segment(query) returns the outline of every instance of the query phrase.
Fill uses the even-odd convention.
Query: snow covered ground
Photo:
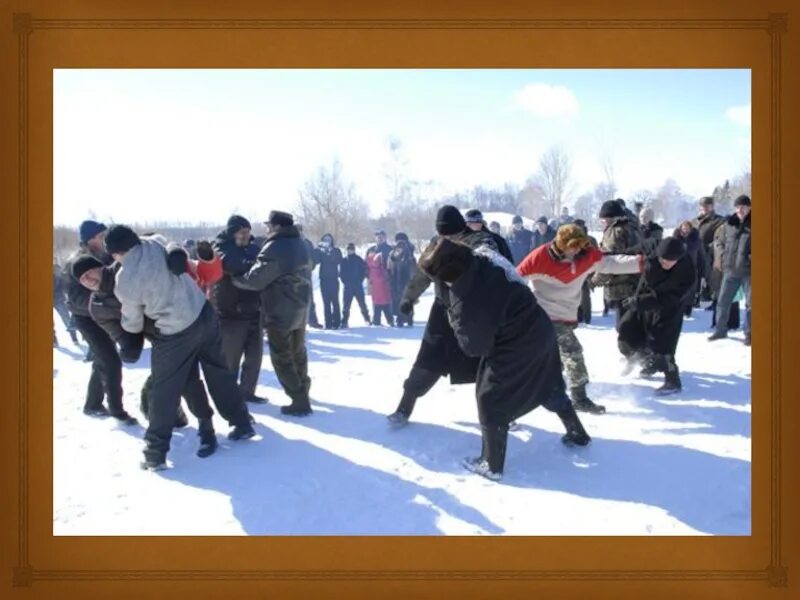
[[[251,407],[259,437],[235,444],[224,438],[229,426],[215,416],[220,448],[210,459],[196,458],[196,422],[175,433],[169,457],[172,468],[159,474],[139,470],[143,429],[86,417],[81,413],[90,368],[62,329],[57,329],[63,348],[54,350],[54,535],[371,535],[509,534],[514,535],[749,535],[751,530],[751,351],[741,343],[741,332],[711,345],[706,339],[711,313],[702,310],[686,321],[677,356],[684,384],[684,393],[658,400],[652,393],[662,380],[621,376],[612,317],[600,317],[601,297],[595,294],[593,324],[579,328],[591,377],[590,396],[607,407],[608,415],[581,417],[594,442],[586,449],[568,449],[558,441],[563,430],[557,417],[541,408],[524,417],[509,441],[505,477],[497,484],[463,471],[460,461],[481,451],[473,386],[452,386],[444,379],[418,403],[411,425],[401,430],[390,430],[384,416],[394,410],[416,351],[433,295],[427,293],[418,308],[413,330],[363,327],[359,316],[351,317],[352,330],[329,332],[310,330],[308,338],[314,416],[300,420],[281,417],[278,406],[289,403],[276,380],[266,353],[258,392],[271,400],[269,405]],[[124,369],[125,406],[138,419],[138,393],[150,366],[147,348],[140,362]]]

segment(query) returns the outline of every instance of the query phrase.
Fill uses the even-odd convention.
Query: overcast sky
[[[540,155],[553,144],[561,144],[571,155],[578,194],[602,180],[601,158],[610,156],[622,197],[640,188],[656,188],[672,176],[689,195],[709,195],[716,184],[750,167],[750,70],[354,70],[123,70],[61,69],[54,71],[54,224],[76,225],[92,211],[104,221],[193,221],[224,222],[233,211],[259,221],[273,209],[294,210],[299,190],[316,169],[339,158],[345,176],[369,204],[374,217],[384,210],[389,191],[385,176],[389,137],[401,139],[411,178],[431,182],[430,191],[442,194],[466,190],[478,185],[501,187],[506,181],[521,186],[536,170]]]

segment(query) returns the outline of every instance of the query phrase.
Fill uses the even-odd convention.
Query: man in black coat
[[[263,323],[267,331],[271,360],[277,377],[285,392],[292,400],[291,405],[281,407],[282,414],[292,416],[305,416],[312,413],[309,396],[311,381],[308,375],[308,364],[305,336],[310,296],[312,263],[311,258],[290,214],[278,211],[272,211],[266,223],[270,232],[254,266],[245,274],[233,278],[234,284],[240,288],[260,292]]]
[[[312,286],[309,305],[308,325],[315,329],[322,329],[322,326],[319,322],[316,312],[316,307],[313,290],[313,283]],[[304,235],[303,226],[299,224],[295,224],[295,225],[303,241],[312,260],[312,275],[317,263],[314,260],[314,244]],[[263,243],[259,245],[263,248]]]
[[[395,245],[390,254],[388,266],[390,288],[392,297],[393,313],[395,317],[395,323],[396,327],[413,326],[413,310],[407,314],[402,312],[400,308],[403,293],[416,269],[416,260],[414,254],[414,247],[410,242],[408,236],[402,232],[398,232],[395,236]]]
[[[675,352],[682,328],[685,307],[692,302],[697,269],[686,252],[686,246],[681,239],[670,237],[660,241],[654,256],[645,259],[644,270],[634,295],[625,300],[626,312],[621,323],[620,331],[632,348],[649,355],[653,371],[665,372],[665,382],[656,392],[657,396],[679,392],[682,388],[679,372],[675,359]]]
[[[334,237],[330,233],[323,235],[318,246],[314,250],[312,258],[314,263],[319,265],[319,279],[323,305],[324,325],[327,330],[340,328],[341,322],[341,311],[339,299],[339,269],[342,259],[342,252],[336,247]]]
[[[713,197],[702,197],[699,202],[699,214],[692,222],[693,226],[698,230],[704,253],[703,281],[701,287],[701,299],[716,302],[721,282],[721,274],[713,269],[714,257],[714,238],[717,231],[726,222],[726,217],[715,213]]]
[[[699,284],[702,277],[703,267],[705,261],[704,254],[698,230],[694,227],[690,221],[683,221],[679,227],[674,230],[672,237],[682,240],[686,247],[687,254],[695,267],[696,275],[694,291],[692,295],[693,300],[685,308],[685,316],[690,317],[693,309],[697,302],[699,294]]]
[[[513,256],[506,240],[499,234],[499,224],[497,228],[498,232],[494,231],[487,227],[481,211],[477,209],[471,209],[466,212],[465,219],[467,226],[474,231],[482,231],[491,234],[494,240],[500,254],[512,263],[514,262]]]
[[[745,345],[751,345],[751,199],[745,195],[740,195],[734,202],[735,213],[728,218],[724,226],[717,231],[714,243],[714,269],[723,273],[717,309],[716,330],[709,340],[713,341],[727,337],[729,312],[734,299],[739,289],[743,292],[746,308],[744,324]]]
[[[223,353],[230,370],[236,375],[244,400],[255,403],[266,403],[266,399],[257,396],[256,392],[263,358],[263,341],[260,320],[260,301],[258,293],[240,289],[233,285],[231,278],[248,272],[255,262],[260,250],[251,233],[251,222],[239,215],[234,215],[229,218],[225,229],[217,235],[214,247],[222,262],[223,276],[213,287],[211,299],[219,317]]]
[[[536,222],[531,241],[531,250],[543,245],[551,242],[555,238],[556,230],[548,224],[546,217],[542,216]]]
[[[568,445],[587,445],[590,441],[567,395],[555,331],[552,323],[538,303],[525,281],[507,261],[484,249],[472,250],[467,246],[442,238],[435,246],[427,248],[420,261],[420,268],[437,281],[443,283],[448,297],[447,314],[459,346],[466,355],[479,358],[476,386],[476,394],[483,441],[481,457],[465,461],[465,468],[495,481],[501,478],[504,466],[509,424],[540,405],[558,414],[567,431],[561,440]]]
[[[88,344],[92,359],[92,369],[84,409],[85,414],[91,416],[111,416],[126,424],[133,425],[138,421],[124,410],[122,400],[122,364],[114,342],[109,336],[91,317],[89,310],[90,290],[80,284],[80,277],[98,261],[104,265],[113,264],[113,259],[105,250],[103,245],[107,229],[105,225],[92,220],[88,220],[81,223],[79,230],[80,248],[65,264],[64,272],[67,283],[67,303],[77,329]],[[103,405],[104,395],[108,406],[107,410]]]
[[[401,311],[409,314],[418,300],[431,283],[435,283],[435,297],[415,362],[403,385],[403,394],[396,411],[387,417],[393,426],[406,426],[414,409],[417,399],[425,395],[441,377],[449,376],[451,385],[475,382],[479,359],[465,354],[459,346],[447,317],[447,306],[449,299],[445,284],[434,281],[422,269],[417,269],[405,289],[401,303]],[[493,236],[489,233],[468,228],[462,214],[456,207],[447,205],[438,210],[436,228],[439,236],[462,242],[472,248],[487,247],[493,251],[498,252]],[[429,246],[433,248],[438,238],[434,238]]]
[[[365,261],[356,254],[354,243],[348,243],[346,249],[347,255],[343,260],[340,266],[340,276],[343,286],[343,316],[341,327],[348,328],[350,312],[353,299],[357,301],[363,318],[367,326],[371,323],[364,292],[364,282],[367,276],[367,266]]]
[[[508,244],[513,258],[513,262],[516,267],[530,252],[532,248],[532,243],[533,233],[524,227],[521,215],[515,215],[512,220],[512,232],[508,239]]]

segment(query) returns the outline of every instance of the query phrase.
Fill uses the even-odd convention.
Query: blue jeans
[[[737,276],[730,273],[725,273],[721,284],[719,297],[717,305],[716,333],[726,334],[730,308],[734,298],[741,285],[743,293],[746,307],[743,331],[748,336],[751,332],[751,275]]]

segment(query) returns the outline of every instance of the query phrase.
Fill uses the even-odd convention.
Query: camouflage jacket
[[[599,247],[605,254],[628,254],[637,253],[641,250],[642,236],[639,226],[627,217],[616,217],[605,230]],[[596,274],[593,279],[594,285],[604,287],[604,296],[607,302],[616,302],[633,295],[639,279],[639,275],[620,275]]]

